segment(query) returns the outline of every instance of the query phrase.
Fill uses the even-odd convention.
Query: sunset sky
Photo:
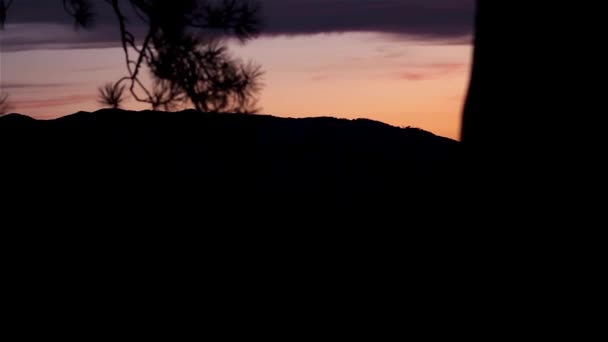
[[[399,126],[416,126],[443,136],[458,139],[463,101],[468,83],[471,54],[470,38],[473,24],[474,0],[262,0],[265,35],[244,45],[230,43],[233,55],[259,63],[264,69],[264,88],[260,95],[261,113],[289,117],[330,116],[349,118],[365,117]],[[100,17],[93,31],[74,31],[70,18],[63,13],[60,0],[15,0],[5,31],[0,32],[0,85],[2,91],[10,94],[13,111],[41,118],[53,118],[81,110],[92,111],[101,107],[97,102],[97,86],[116,80],[125,74],[122,50],[117,47],[117,31],[103,1],[96,1]],[[144,109],[140,104],[127,103],[128,109]]]

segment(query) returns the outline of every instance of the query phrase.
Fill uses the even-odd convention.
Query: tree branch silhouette
[[[87,28],[91,28],[94,23],[94,18],[93,7],[92,3],[88,0],[63,0],[63,5],[64,9],[69,15],[73,17],[75,21],[74,25],[77,30],[80,27],[87,29]]]
[[[108,83],[104,86],[99,88],[99,103],[103,105],[107,105],[115,109],[120,108],[125,99],[125,85],[116,84],[112,83]]]
[[[7,93],[0,93],[0,116],[8,113],[8,111],[12,109],[12,107],[9,102],[8,100],[9,96]]]
[[[4,0],[0,0],[0,30],[4,29],[8,11],[13,2],[13,0],[7,0],[9,1]]]
[[[126,88],[136,101],[150,105],[154,109],[170,110],[180,106],[193,107],[200,111],[221,112],[255,112],[255,96],[261,89],[262,69],[251,62],[246,63],[234,58],[228,52],[225,38],[234,37],[241,42],[245,42],[259,35],[261,23],[259,19],[260,5],[258,1],[244,0],[185,0],[173,2],[158,0],[104,0],[116,17],[127,70],[127,74],[116,82],[100,88],[100,99],[106,105],[117,108],[123,101]],[[94,7],[90,0],[63,0],[64,11],[74,19],[75,28],[91,29],[95,21]],[[147,25],[147,32],[141,43],[137,42],[132,30],[132,20],[125,15],[124,3],[129,3],[136,19]],[[147,85],[143,76],[147,70],[152,79],[152,86]],[[5,15],[13,0],[5,4],[5,0],[0,0]]]

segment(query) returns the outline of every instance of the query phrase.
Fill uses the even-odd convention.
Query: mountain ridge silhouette
[[[10,113],[0,116],[0,122],[20,120],[25,121],[33,121],[44,122],[76,120],[78,118],[94,119],[100,115],[116,114],[123,115],[146,115],[148,117],[161,114],[169,114],[173,116],[193,115],[200,116],[218,115],[227,116],[250,117],[272,119],[282,120],[319,121],[325,120],[330,121],[365,123],[371,125],[375,125],[378,127],[388,127],[416,131],[420,133],[445,139],[451,141],[456,141],[456,140],[438,135],[420,128],[410,126],[402,127],[392,125],[376,120],[365,118],[357,118],[351,119],[328,116],[308,117],[297,118],[293,117],[282,117],[266,114],[251,114],[229,113],[203,113],[190,109],[174,112],[168,112],[148,110],[137,111],[117,109],[101,109],[93,112],[81,111],[50,119],[41,119],[35,118],[26,114],[16,113]]]
[[[403,201],[417,205],[435,205],[439,202],[449,202],[450,188],[457,184],[460,159],[460,143],[417,128],[401,128],[368,119],[306,118],[282,118],[266,115],[201,113],[193,110],[178,112],[130,111],[105,109],[94,112],[79,112],[52,120],[36,120],[20,114],[10,114],[0,118],[0,144],[3,148],[3,167],[0,172],[3,179],[10,179],[18,196],[51,196],[55,193],[70,194],[69,198],[79,202],[96,201],[110,195],[113,201],[166,203],[170,199],[197,198],[201,201],[223,203],[240,206],[262,202],[272,206],[298,205],[314,203],[327,207],[359,208],[368,206],[405,205]]]

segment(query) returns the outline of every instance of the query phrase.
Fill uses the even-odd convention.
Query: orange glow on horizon
[[[391,39],[376,33],[348,33],[327,35],[261,38],[245,46],[232,46],[235,55],[247,60],[251,59],[262,65],[266,72],[259,104],[264,114],[289,117],[331,116],[347,118],[367,118],[402,127],[409,126],[418,127],[436,134],[455,139],[459,138],[461,113],[469,76],[471,45],[446,45]],[[61,116],[82,110],[93,111],[100,108],[96,101],[97,87],[107,82],[114,81],[123,76],[124,67],[121,49],[89,49],[85,50],[55,50],[12,52],[3,53],[0,84],[3,90],[9,93],[16,112],[47,119]],[[130,102],[127,109],[147,109],[144,105]]]

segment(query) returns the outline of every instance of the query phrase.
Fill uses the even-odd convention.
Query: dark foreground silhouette
[[[222,114],[203,114],[193,111],[174,113],[143,111],[101,110],[93,113],[82,112],[54,120],[42,121],[15,114],[0,118],[0,144],[3,150],[2,176],[24,196],[31,190],[37,199],[41,194],[51,196],[68,194],[75,201],[105,201],[106,195],[114,201],[169,203],[177,201],[232,207],[259,205],[297,206],[306,204],[331,208],[349,208],[400,203],[404,207],[408,201],[423,202],[428,199],[430,207],[450,200],[446,186],[455,183],[459,143],[419,129],[394,127],[370,120],[349,120],[330,118],[291,119],[256,115]]]
[[[376,302],[393,303],[397,294],[422,288],[435,293],[430,299],[445,304],[453,292],[440,289],[446,282],[456,279],[455,270],[463,272],[453,257],[444,260],[437,252],[448,246],[463,248],[451,237],[467,238],[468,233],[454,228],[458,223],[443,210],[454,205],[454,195],[443,186],[456,183],[459,143],[418,129],[403,129],[368,120],[342,120],[330,118],[290,119],[254,115],[204,114],[193,111],[174,113],[104,110],[93,113],[79,113],[47,122],[15,114],[0,118],[2,199],[14,205],[2,207],[3,232],[18,236],[8,239],[14,250],[11,266],[19,262],[19,287],[33,294],[30,299],[46,293],[62,279],[72,279],[101,286],[99,300],[106,301],[108,292],[113,299],[145,296],[149,306],[149,287],[140,283],[154,273],[153,285],[180,286],[177,295],[182,296],[184,289],[209,283],[211,297],[224,292],[234,292],[237,298],[282,298],[288,307],[300,307],[300,303],[321,307],[334,306],[359,310]],[[69,291],[90,291],[88,286],[71,286]],[[441,274],[442,281],[429,280],[435,274]],[[445,225],[435,225],[439,219],[450,222]],[[416,233],[427,235],[426,239],[415,238]],[[360,299],[373,294],[375,300]],[[439,226],[448,233],[436,233]],[[432,259],[437,266],[426,267]],[[120,280],[119,287],[108,284]]]

